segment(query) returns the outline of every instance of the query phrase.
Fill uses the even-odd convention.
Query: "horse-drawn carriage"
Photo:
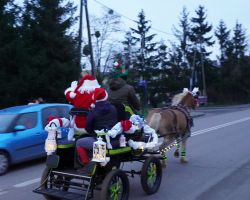
[[[162,157],[159,152],[154,150],[150,151],[143,149],[134,150],[130,147],[125,147],[113,149],[106,149],[106,156],[110,158],[109,162],[103,167],[101,162],[97,164],[95,169],[92,174],[85,174],[76,170],[81,167],[82,167],[75,153],[74,141],[70,143],[67,141],[58,141],[56,154],[50,155],[47,158],[46,168],[44,170],[41,179],[40,186],[33,191],[37,193],[43,194],[46,199],[88,199],[94,196],[94,189],[101,190],[100,199],[129,199],[129,181],[127,175],[128,173],[132,177],[137,174],[141,176],[141,184],[144,191],[148,194],[152,194],[158,191],[161,183],[162,169],[160,161]],[[143,162],[142,169],[138,171],[133,170],[127,171],[120,169],[121,163],[128,162],[132,162],[134,161]]]
[[[176,105],[169,108],[155,109],[150,112],[147,119],[148,124],[157,131],[159,137],[163,137],[163,141],[158,147],[150,149],[143,148],[139,148],[135,150],[129,146],[113,149],[105,149],[105,159],[109,158],[107,162],[101,162],[97,164],[92,174],[86,174],[77,170],[78,168],[82,167],[76,155],[75,146],[75,142],[61,141],[57,141],[57,152],[47,157],[46,167],[43,172],[41,179],[40,186],[33,191],[43,195],[47,200],[56,199],[91,199],[94,195],[94,190],[100,190],[100,194],[99,199],[103,200],[110,199],[124,200],[129,198],[129,181],[128,176],[140,175],[141,183],[143,190],[149,195],[157,192],[160,186],[162,177],[162,161],[164,161],[166,152],[173,146],[177,146],[176,156],[178,156],[179,150],[178,143],[182,141],[181,159],[182,163],[187,161],[184,154],[186,150],[185,146],[187,137],[190,133],[191,119],[187,108],[195,107],[197,103],[192,93],[187,91],[174,100]],[[131,168],[129,171],[121,169],[121,163],[128,162],[135,162],[135,161],[143,163],[141,170],[137,171]],[[99,148],[99,152],[104,151]]]

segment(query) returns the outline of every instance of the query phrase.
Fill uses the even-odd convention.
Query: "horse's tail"
[[[154,113],[150,116],[152,117],[148,120],[148,125],[157,131],[159,130],[159,127],[161,118],[161,114],[159,113]]]

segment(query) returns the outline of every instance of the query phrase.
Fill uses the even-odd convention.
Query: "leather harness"
[[[193,119],[191,115],[190,114],[190,110],[189,112],[188,107],[181,104],[179,104],[175,106],[170,106],[161,108],[161,111],[160,114],[163,110],[167,110],[171,112],[173,116],[173,123],[174,129],[173,129],[174,131],[172,132],[173,134],[176,133],[181,137],[181,136],[177,129],[177,116],[175,112],[173,111],[176,110],[177,110],[181,112],[185,115],[187,122],[187,130],[188,138],[191,134],[191,128],[193,125]],[[161,136],[168,135],[166,134],[161,134]]]

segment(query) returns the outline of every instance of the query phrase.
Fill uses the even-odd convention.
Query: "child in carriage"
[[[85,137],[77,140],[76,145],[78,155],[80,159],[85,168],[78,170],[85,173],[91,174],[91,173],[95,167],[95,162],[90,161],[90,158],[92,158],[92,154],[93,144],[96,140],[96,135],[95,131],[98,130],[110,130],[117,122],[117,113],[115,107],[107,101],[108,95],[105,89],[101,88],[96,88],[93,93],[92,99],[95,101],[95,107],[91,110],[89,112],[87,118],[87,124],[86,129],[90,136],[91,137]]]

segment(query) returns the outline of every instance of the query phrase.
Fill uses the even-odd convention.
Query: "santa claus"
[[[94,103],[95,103],[93,99],[92,98],[93,93],[96,88],[100,88],[100,86],[98,82],[94,77],[89,74],[84,75],[77,84],[76,80],[72,82],[70,87],[65,90],[65,94],[67,101],[73,105],[76,112],[72,112],[72,116],[70,121],[70,127],[71,127],[69,131],[68,138],[69,140],[73,140],[73,138],[75,131],[76,131],[82,134],[87,133],[85,129],[86,127],[86,119],[87,117],[86,112],[93,107]]]

